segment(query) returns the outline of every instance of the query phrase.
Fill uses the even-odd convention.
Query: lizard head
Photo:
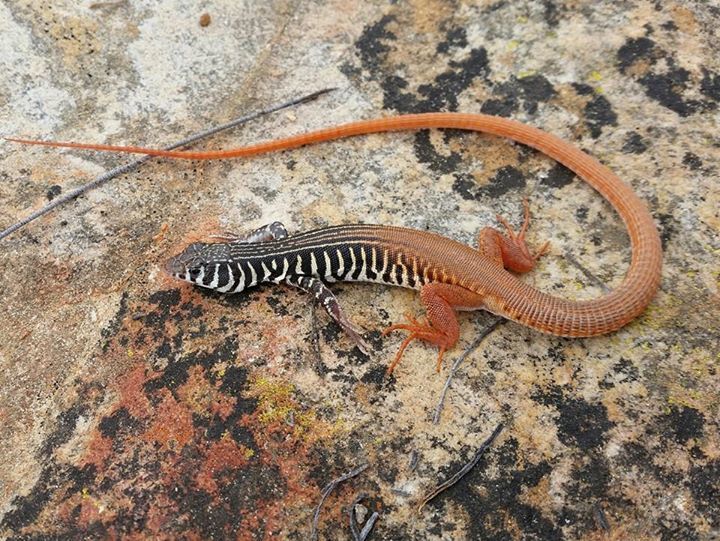
[[[203,243],[197,242],[189,245],[179,254],[167,260],[164,266],[167,273],[174,277],[203,287],[214,288],[213,281],[215,267],[221,263],[227,263],[230,257],[228,245],[223,243]]]

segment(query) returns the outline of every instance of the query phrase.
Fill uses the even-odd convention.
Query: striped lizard
[[[530,272],[548,244],[532,253],[524,240],[530,216],[526,202],[523,226],[517,233],[500,217],[506,233],[487,227],[479,232],[477,249],[433,233],[398,227],[378,225],[339,225],[290,236],[278,221],[243,236],[228,236],[222,242],[194,243],[166,263],[166,269],[173,277],[222,292],[235,293],[261,283],[284,283],[311,292],[362,351],[369,350],[358,329],[345,315],[327,283],[337,281],[377,282],[419,290],[428,320],[422,322],[407,316],[408,322],[389,325],[384,334],[400,329],[408,332],[387,372],[393,371],[409,343],[416,339],[438,346],[437,370],[441,365],[444,352],[455,345],[460,335],[456,311],[483,309],[545,333],[570,337],[587,337],[613,332],[638,316],[654,297],[660,282],[662,253],[659,235],[648,209],[631,188],[597,160],[558,137],[510,119],[480,114],[448,113],[426,113],[360,121],[240,148],[214,151],[158,150],[140,147],[9,139],[22,143],[107,151],[129,152],[164,157],[203,160],[244,157],[336,139],[379,132],[441,128],[468,130],[502,136],[537,149],[567,167],[598,191],[615,208],[628,229],[632,251],[631,264],[621,285],[598,299],[575,301],[551,296],[518,279],[513,273]]]

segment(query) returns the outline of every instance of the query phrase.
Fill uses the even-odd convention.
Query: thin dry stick
[[[596,502],[592,506],[594,517],[598,525],[604,532],[609,533],[611,529],[608,521],[605,512],[600,503]]]
[[[373,528],[375,523],[379,517],[379,513],[374,511],[361,531],[356,541],[366,541],[366,540]]]
[[[451,381],[463,360],[472,352],[477,348],[484,339],[500,325],[508,321],[502,318],[498,318],[478,336],[475,340],[454,363],[449,374],[444,387],[438,404],[434,412],[433,419],[433,424],[437,425],[439,422],[441,412],[444,406],[444,403]]]
[[[479,461],[482,455],[485,451],[493,442],[504,428],[504,424],[500,422],[491,435],[480,447],[476,452],[471,461],[464,466],[449,479],[439,485],[423,499],[418,509],[418,513],[422,510],[424,506],[441,493],[455,484],[467,474]]]
[[[89,8],[94,10],[95,9],[110,8],[114,8],[126,3],[127,0],[115,0],[113,1],[105,1],[97,2],[90,4]]]
[[[375,523],[379,517],[379,513],[375,510],[372,514],[366,522],[362,530],[358,530],[357,523],[355,516],[355,508],[359,502],[368,497],[364,494],[360,494],[354,501],[349,508],[349,516],[351,533],[354,541],[366,541]]]
[[[124,165],[115,168],[97,177],[93,180],[74,189],[54,199],[45,206],[0,232],[0,240],[6,237],[36,219],[48,213],[55,208],[78,197],[82,194],[122,174],[126,173],[154,157],[148,156],[143,156]],[[257,118],[283,109],[311,101],[326,93],[335,90],[334,88],[326,88],[301,97],[254,112],[235,119],[229,122],[197,133],[164,148],[166,151],[189,145],[199,140],[229,129]]]
[[[349,472],[336,479],[333,480],[324,487],[321,492],[321,497],[314,514],[313,519],[311,533],[311,538],[313,541],[317,541],[318,537],[317,529],[321,507],[328,496],[335,488],[339,484],[358,475],[364,471],[370,465],[366,463]]]

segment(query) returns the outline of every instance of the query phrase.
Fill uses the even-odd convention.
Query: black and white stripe
[[[352,225],[331,227],[288,237],[281,224],[275,223],[259,229],[246,237],[234,237],[234,242],[209,244],[195,243],[174,260],[186,262],[183,271],[172,272],[175,276],[200,286],[226,293],[236,293],[262,283],[280,283],[307,277],[314,277],[326,282],[345,281],[373,282],[418,289],[427,281],[424,274],[430,275],[424,263],[415,256],[406,254],[376,234],[377,226]]]

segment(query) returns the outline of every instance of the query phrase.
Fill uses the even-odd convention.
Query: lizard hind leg
[[[534,253],[531,252],[526,242],[525,236],[530,220],[530,214],[528,202],[526,198],[523,202],[524,212],[524,220],[519,232],[516,232],[504,218],[498,215],[497,219],[504,226],[505,234],[491,227],[483,228],[478,237],[478,247],[481,253],[512,271],[524,273],[532,270],[540,257],[545,254],[549,246],[549,242],[544,243],[541,248]]]
[[[444,352],[453,347],[459,338],[459,326],[456,315],[456,309],[479,309],[483,307],[482,297],[475,293],[462,287],[443,283],[431,283],[424,286],[420,293],[421,301],[426,309],[427,321],[421,322],[410,315],[406,315],[407,323],[394,324],[384,329],[383,336],[397,330],[403,330],[409,332],[408,336],[404,339],[393,361],[388,367],[387,374],[391,373],[399,363],[408,345],[414,340],[421,340],[437,346],[439,350],[436,366],[436,371],[440,371]]]

